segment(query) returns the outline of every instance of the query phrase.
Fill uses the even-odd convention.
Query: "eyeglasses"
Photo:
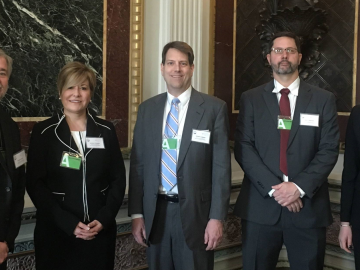
[[[297,49],[293,48],[284,48],[286,49],[280,48],[272,48],[271,50],[276,54],[283,54],[284,50],[287,53],[291,54],[295,54],[297,51]]]

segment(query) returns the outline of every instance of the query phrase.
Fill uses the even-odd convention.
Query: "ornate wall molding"
[[[130,5],[130,39],[129,80],[129,116],[128,139],[128,146],[130,147],[132,144],[133,132],[137,117],[138,108],[142,100],[142,90],[143,50],[143,32],[144,10],[144,0],[131,0]]]

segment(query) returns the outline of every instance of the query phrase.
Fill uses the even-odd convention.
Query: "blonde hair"
[[[9,56],[2,50],[0,48],[0,57],[6,58],[5,59],[7,63],[7,74],[9,78],[12,72],[12,69],[13,59]]]
[[[95,91],[96,83],[96,77],[94,71],[84,64],[79,62],[69,62],[62,68],[58,76],[57,85],[58,92],[61,96],[63,89],[67,89],[69,86],[73,86],[77,84],[81,83],[86,80],[88,80],[91,94],[92,97]]]

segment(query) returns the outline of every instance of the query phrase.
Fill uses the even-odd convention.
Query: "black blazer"
[[[228,143],[228,133],[229,127],[226,102],[192,89],[185,121],[181,142],[177,166],[177,179],[182,226],[186,242],[190,249],[205,249],[204,240],[205,229],[209,219],[224,220],[227,215],[230,196],[231,182],[230,151]],[[129,215],[136,214],[144,214],[147,239],[149,239],[155,214],[159,186],[161,182],[160,170],[162,135],[164,109],[168,93],[163,93],[145,101],[140,106],[134,133],[134,140],[131,155],[129,193]],[[191,141],[193,129],[207,130],[211,132],[209,145]]]
[[[71,135],[68,125],[63,114],[60,112],[48,119],[35,125],[32,132],[28,156],[27,181],[27,191],[37,209],[37,219],[47,222],[52,222],[70,236],[79,222],[98,220],[106,228],[113,223],[123,200],[126,184],[125,169],[114,126],[109,122],[96,117],[88,113],[86,133],[86,137],[100,137],[104,138],[105,149],[85,149],[85,157],[79,170],[60,167],[61,158],[64,151],[79,152],[75,142]],[[84,191],[84,184],[86,189],[86,195]],[[83,180],[84,172],[86,176]]]
[[[344,161],[344,167],[342,177],[341,200],[341,209],[340,218],[342,222],[350,222],[355,227],[360,227],[360,106],[358,105],[353,108],[348,122],[346,135]]]
[[[0,182],[0,241],[7,241],[10,251],[12,251],[14,247],[14,242],[19,230],[21,223],[21,216],[24,205],[25,181],[25,166],[23,165],[16,169],[15,167],[13,155],[21,150],[20,135],[18,125],[0,108],[0,123],[6,151],[6,164],[4,164],[4,160],[0,157],[0,164],[6,172],[6,175],[2,175]]]
[[[324,227],[332,223],[330,208],[327,178],[336,163],[338,156],[338,149],[339,133],[336,108],[334,95],[330,92],[310,85],[301,80],[287,150],[289,181],[296,183],[306,194],[302,199],[304,206],[299,213],[290,213],[295,226],[302,228]],[[235,140],[235,157],[245,174],[242,186],[234,212],[242,218],[256,223],[272,225],[278,221],[282,207],[272,198],[268,194],[272,186],[282,182],[282,173],[279,168],[280,156],[280,133],[277,127],[277,118],[279,114],[279,107],[276,95],[272,92],[274,88],[274,80],[267,84],[245,92],[241,97],[239,114],[236,127]],[[319,114],[319,127],[315,127],[300,125],[300,113]]]

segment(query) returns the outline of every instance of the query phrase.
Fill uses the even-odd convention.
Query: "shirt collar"
[[[191,94],[192,88],[192,86],[189,87],[189,88],[180,95],[177,97],[180,101],[179,106],[184,107],[182,106],[186,105],[188,101],[189,102]],[[175,97],[168,92],[167,93],[167,102],[170,104]]]
[[[278,81],[274,79],[274,86],[275,86],[273,91],[271,92],[275,93],[279,93],[283,88],[287,88],[289,89],[291,94],[297,96],[298,96],[299,89],[300,83],[300,79],[298,76],[297,78],[289,87],[285,87],[281,85]]]

